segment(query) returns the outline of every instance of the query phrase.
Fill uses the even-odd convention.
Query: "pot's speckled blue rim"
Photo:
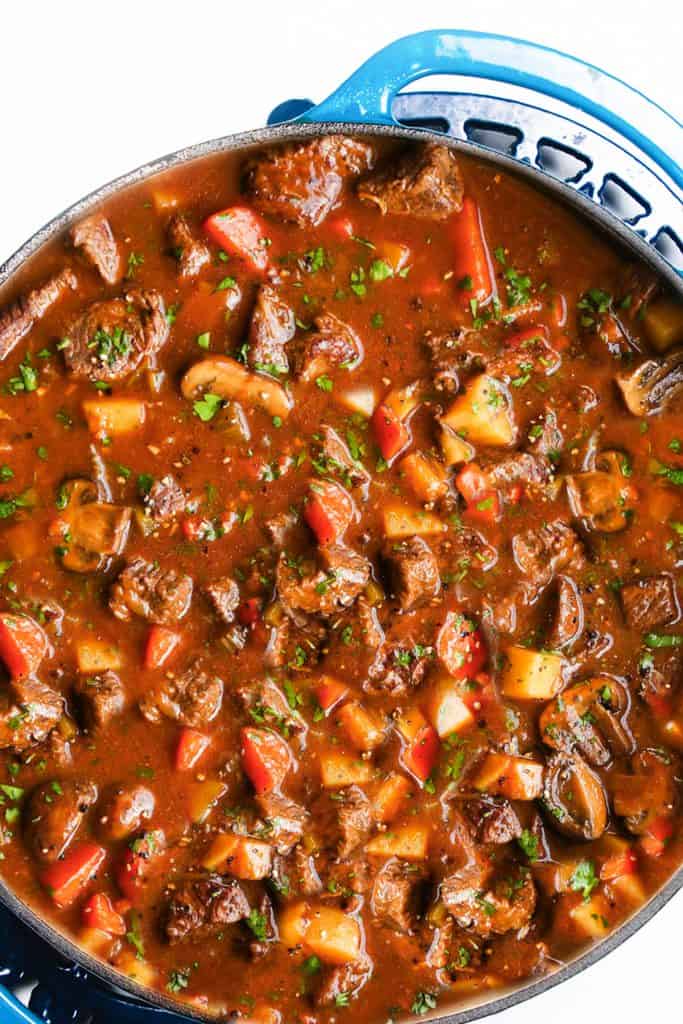
[[[457,141],[419,129],[400,128],[393,124],[373,124],[334,120],[321,123],[293,123],[220,138],[186,148],[148,163],[118,178],[82,199],[57,216],[25,242],[0,268],[0,287],[44,245],[59,235],[76,220],[115,194],[157,174],[210,155],[238,151],[277,141],[311,137],[330,131],[423,140],[434,136],[442,143],[508,169],[561,199],[659,273],[682,299],[683,283],[678,275],[655,249],[610,213],[567,185],[504,154],[494,153],[473,143]],[[663,887],[636,913],[607,937],[552,973],[486,1001],[432,1017],[443,1024],[464,1024],[502,1011],[551,988],[595,963],[628,938],[659,911],[683,885],[682,866]],[[163,1022],[204,1016],[190,1009],[177,1014],[178,1004],[162,994],[145,988],[95,958],[41,918],[0,880],[0,901],[23,922],[64,957],[81,965],[95,977],[142,1002],[152,1020]],[[10,1014],[8,1022],[36,1020],[8,993],[0,988],[0,1010]],[[131,1002],[131,1019],[139,1020],[140,1005]],[[126,1015],[119,1003],[117,1010],[124,1021]]]

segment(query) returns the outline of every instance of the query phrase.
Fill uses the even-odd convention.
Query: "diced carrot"
[[[392,773],[382,782],[373,799],[373,809],[375,818],[380,822],[385,824],[396,818],[403,809],[410,795],[413,791],[413,786],[407,777],[398,773]]]
[[[359,924],[353,917],[334,907],[322,906],[313,906],[307,903],[288,904],[281,914],[278,922],[281,941],[286,947],[293,948],[301,945],[307,953],[319,957],[323,962],[333,964],[344,964],[358,959],[361,952],[361,933]]]
[[[647,856],[658,857],[663,853],[674,832],[674,828],[672,819],[662,816],[653,821],[648,828],[647,833],[640,840],[640,848]]]
[[[344,216],[339,216],[328,220],[327,226],[331,232],[343,240],[351,238],[354,234],[353,224],[349,218]]]
[[[106,849],[90,841],[83,841],[72,846],[62,858],[49,865],[41,874],[41,883],[48,892],[56,905],[61,908],[69,906],[80,894],[85,887],[95,876],[106,857]]]
[[[436,646],[437,654],[449,675],[454,679],[458,680],[475,678],[482,669],[486,661],[487,653],[485,642],[480,630],[472,620],[457,612],[449,612],[438,634]]]
[[[202,866],[209,870],[225,872],[244,880],[260,880],[269,876],[271,870],[272,852],[271,846],[263,841],[232,833],[218,834],[202,861]]]
[[[482,302],[491,296],[493,290],[489,256],[478,207],[474,200],[469,197],[465,197],[461,211],[454,215],[450,223],[450,234],[455,248],[453,262],[454,279],[467,303],[472,299]]]
[[[101,892],[91,895],[82,908],[82,920],[85,927],[96,929],[114,936],[123,936],[126,932],[126,924],[122,915],[115,909],[109,896],[105,893]]]
[[[27,615],[4,613],[0,615],[0,655],[13,679],[18,679],[35,674],[42,660],[50,651],[49,639],[39,623]]]
[[[175,769],[179,771],[189,771],[194,768],[210,745],[212,739],[205,734],[191,727],[184,727],[181,732],[176,749],[174,761]]]
[[[349,689],[347,685],[331,676],[325,675],[320,678],[313,688],[318,703],[321,709],[327,713],[335,707],[347,696]]]
[[[179,631],[155,624],[150,627],[146,641],[143,661],[145,669],[155,670],[167,665],[181,643],[182,635]]]
[[[386,404],[382,403],[375,409],[371,421],[371,425],[376,442],[384,459],[389,462],[397,455],[410,443],[411,437],[409,429],[397,415]]]
[[[353,519],[355,511],[353,501],[344,487],[333,481],[321,480],[310,483],[310,495],[304,507],[303,517],[316,536],[319,544],[325,545],[337,542],[343,535]]]
[[[456,476],[455,485],[465,500],[467,505],[466,512],[469,517],[484,522],[496,522],[500,517],[502,508],[499,494],[489,483],[485,474],[476,463],[471,462],[465,465]]]
[[[233,206],[211,215],[204,223],[204,229],[212,241],[228,251],[242,258],[254,269],[260,271],[266,270],[269,262],[265,228],[259,217],[248,207]]]
[[[292,756],[290,748],[284,739],[271,730],[246,727],[241,731],[241,747],[242,767],[249,778],[257,794],[264,794],[280,787],[292,765]]]
[[[442,465],[434,459],[420,452],[414,452],[405,456],[400,463],[400,468],[418,499],[426,503],[434,502],[445,495],[448,490],[448,480],[447,475]]]
[[[543,764],[524,757],[489,752],[486,756],[472,780],[472,785],[477,789],[490,794],[503,796],[509,799],[528,801],[537,799],[543,791]]]

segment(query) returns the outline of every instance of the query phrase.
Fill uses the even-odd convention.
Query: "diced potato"
[[[388,392],[383,401],[383,405],[393,412],[397,419],[405,421],[410,414],[421,402],[424,389],[424,381],[416,380],[402,388],[394,389]]]
[[[370,781],[373,771],[372,765],[368,761],[364,761],[360,757],[336,752],[328,752],[320,755],[320,768],[322,785],[326,788],[334,789],[354,785],[362,785]]]
[[[566,663],[561,656],[550,653],[512,645],[505,652],[506,660],[503,668],[501,686],[504,695],[517,700],[550,700],[563,688],[563,673]]]
[[[354,961],[360,956],[362,939],[359,922],[335,907],[314,906],[304,901],[285,907],[279,919],[280,940],[289,948],[300,946],[309,954],[316,955],[327,964],[342,964]]]
[[[424,726],[428,724],[427,720],[418,707],[413,706],[407,709],[396,721],[396,727],[404,740],[408,743],[415,739],[417,735]]]
[[[440,421],[454,431],[462,434],[466,440],[478,444],[505,447],[513,444],[516,436],[511,399],[506,387],[498,380],[486,374],[481,374],[470,382],[465,392],[458,396]]]
[[[610,919],[611,909],[604,895],[600,892],[595,892],[588,901],[582,901],[570,909],[569,915],[577,931],[586,938],[599,939],[608,934],[610,927]]]
[[[341,723],[350,741],[357,749],[362,751],[374,749],[382,744],[385,735],[384,722],[377,713],[369,711],[358,702],[352,701],[343,706],[339,711],[337,717]]]
[[[459,695],[455,681],[449,677],[437,681],[433,688],[427,706],[428,716],[438,735],[442,739],[465,730],[474,724],[475,719],[471,711]]]
[[[419,500],[426,503],[435,501],[444,496],[448,491],[448,484],[447,475],[442,465],[432,458],[422,453],[417,452],[408,454],[400,463],[400,468],[411,488]]]
[[[193,823],[198,824],[206,820],[217,801],[227,792],[227,786],[218,779],[209,779],[191,786],[189,794],[188,807],[190,819]]]
[[[368,854],[386,858],[393,857],[415,862],[424,860],[427,856],[430,832],[428,824],[419,822],[414,822],[377,835],[367,843],[366,850]]]
[[[543,789],[543,778],[544,768],[543,764],[524,757],[489,752],[472,779],[472,784],[477,790],[515,800],[534,800],[541,796]]]
[[[608,885],[614,894],[628,906],[640,906],[646,900],[646,892],[640,875],[636,872],[622,875],[610,881]]]
[[[373,812],[376,820],[382,823],[387,823],[393,820],[403,811],[408,800],[413,791],[413,785],[406,776],[397,773],[393,773],[382,782],[373,799]]]
[[[320,708],[327,713],[333,710],[349,693],[349,688],[345,683],[329,675],[322,675],[314,685],[313,689]]]
[[[145,421],[146,411],[146,405],[144,401],[132,398],[99,398],[83,400],[82,406],[89,430],[94,434],[112,436],[118,436],[133,432],[139,429]]]
[[[643,316],[643,324],[650,344],[659,352],[664,352],[674,345],[683,341],[683,305],[680,301],[667,297],[663,297],[647,306]]]
[[[123,973],[140,984],[149,987],[154,987],[157,981],[158,975],[157,969],[151,964],[138,956],[133,950],[125,949],[119,953],[114,962],[115,966]]]
[[[355,388],[347,389],[338,393],[335,393],[335,397],[339,404],[353,413],[357,413],[369,419],[373,416],[377,403],[377,395],[375,389],[370,386],[363,386]]]
[[[451,466],[470,461],[474,458],[475,452],[473,445],[468,442],[448,426],[440,423],[439,427],[438,438],[439,442],[446,464]]]
[[[447,531],[447,525],[437,516],[421,509],[415,509],[404,506],[397,505],[383,509],[383,527],[385,536],[390,540],[416,536],[429,536]]]
[[[236,834],[229,833],[216,836],[209,850],[202,860],[202,865],[209,870],[220,870],[243,880],[260,880],[269,876],[271,868],[272,848],[268,843]]]
[[[76,656],[79,672],[89,676],[109,670],[116,671],[122,667],[122,656],[120,650],[113,644],[107,641],[93,639],[80,640],[76,646]]]

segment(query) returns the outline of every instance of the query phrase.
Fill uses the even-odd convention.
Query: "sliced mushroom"
[[[633,501],[633,490],[622,470],[627,460],[625,454],[615,451],[605,451],[595,457],[595,468],[591,470],[566,477],[567,491],[573,514],[583,521],[588,528],[607,533],[616,532],[625,528],[628,524]]]
[[[628,692],[619,682],[607,677],[595,677],[570,686],[546,707],[539,719],[539,728],[544,742],[556,750],[570,753],[577,749],[590,764],[599,767],[609,764],[614,756],[624,756],[634,751],[634,741],[623,720],[629,706]]]
[[[647,360],[634,370],[617,376],[616,380],[628,409],[634,416],[643,417],[657,414],[673,401],[675,397],[683,391],[683,349],[678,349],[662,360],[654,359]]]
[[[545,807],[549,813],[549,821],[559,831],[570,838],[589,841],[597,839],[605,832],[608,816],[607,799],[600,779],[580,756],[559,753],[552,756],[547,763],[543,797]]]
[[[614,774],[609,781],[615,813],[624,818],[626,827],[635,834],[643,834],[657,818],[672,816],[677,803],[676,760],[665,751],[649,749],[637,754],[632,761],[632,774]]]
[[[181,390],[184,397],[191,400],[208,393],[227,400],[237,400],[249,405],[261,407],[271,416],[287,417],[292,407],[292,401],[282,386],[270,377],[249,370],[232,358],[218,356],[202,360],[191,367],[185,374],[181,383]]]
[[[100,501],[97,484],[85,479],[76,479],[65,482],[59,493],[66,505],[60,516],[65,542],[62,548],[61,555],[63,567],[74,572],[88,573],[98,571],[106,558],[121,554],[126,544],[131,517],[131,509]]]

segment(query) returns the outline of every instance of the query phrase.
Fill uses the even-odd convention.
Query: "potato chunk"
[[[502,675],[502,691],[505,696],[518,700],[550,700],[559,692],[563,684],[563,670],[566,664],[564,659],[560,656],[549,652],[532,650],[524,647],[512,646],[505,651],[506,659]]]
[[[507,389],[503,383],[487,374],[481,374],[470,382],[465,392],[458,396],[441,420],[442,424],[459,434],[469,442],[501,447],[507,447],[514,443],[516,435],[511,398]]]

